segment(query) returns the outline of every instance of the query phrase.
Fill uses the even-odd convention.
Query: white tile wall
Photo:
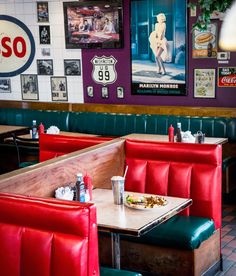
[[[36,0],[0,0],[0,14],[9,15],[15,17],[25,23],[32,33],[34,37],[36,48],[36,52],[34,60],[31,65],[23,74],[37,74],[36,59],[52,59],[53,61],[54,76],[64,76],[64,59],[81,59],[81,49],[65,49],[64,25],[63,4],[66,1],[54,0],[48,0],[49,8],[49,23],[37,22],[37,9]],[[82,75],[80,76],[67,76],[68,96],[68,102],[79,103],[84,103],[83,92],[83,88]],[[38,75],[39,101],[46,102],[51,102],[51,76],[46,76]],[[0,100],[22,100],[20,76],[11,77],[11,93],[0,93]],[[39,25],[50,25],[51,43],[50,45],[39,45]],[[51,55],[46,57],[43,56],[41,52],[42,48],[50,48]]]

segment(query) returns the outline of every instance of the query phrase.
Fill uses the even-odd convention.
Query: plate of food
[[[200,33],[196,35],[195,39],[195,43],[197,47],[203,47],[205,48],[209,43],[213,43],[215,40],[215,35],[209,32],[202,32],[204,33]]]
[[[164,197],[160,196],[152,195],[149,196],[145,195],[137,195],[129,194],[131,195],[127,195],[125,199],[125,204],[126,206],[134,209],[143,210],[151,210],[167,205],[168,202],[167,201]]]

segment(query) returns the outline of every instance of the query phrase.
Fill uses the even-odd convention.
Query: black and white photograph
[[[81,75],[81,63],[79,59],[75,60],[71,59],[65,59],[64,62],[64,69],[65,75],[69,76],[70,75]]]
[[[37,12],[38,22],[49,22],[49,17],[48,2],[37,2]]]
[[[51,54],[51,49],[49,48],[42,48],[41,51],[42,56],[49,57]]]
[[[51,85],[52,101],[66,101],[68,100],[67,87],[67,82],[66,77],[51,77]]]
[[[186,13],[187,9],[186,4],[187,1],[177,0],[163,0],[155,1],[149,0],[145,1],[133,0],[131,3],[131,29],[132,83],[132,94],[139,95],[163,95],[184,96],[187,94],[186,75],[187,56],[186,51],[186,42],[187,26]]]
[[[104,86],[106,87],[102,87],[102,98],[109,98],[109,94],[108,87]]]
[[[118,88],[117,86],[117,98],[124,98],[124,88],[119,86]]]
[[[11,91],[11,84],[10,79],[2,78],[0,78],[0,93],[10,93]]]
[[[53,60],[51,59],[39,59],[41,60],[37,60],[37,69],[38,75],[53,75]]]
[[[91,99],[94,95],[93,90],[93,86],[88,86],[87,89],[87,93],[88,97],[91,97]]]
[[[51,43],[50,38],[50,26],[46,25],[48,26],[44,25],[46,26],[41,25],[40,27],[39,25],[39,32],[40,44],[49,44]]]
[[[37,75],[33,74],[22,74],[21,77],[21,86],[22,96],[22,100],[37,100],[39,99],[38,86],[38,82]]]

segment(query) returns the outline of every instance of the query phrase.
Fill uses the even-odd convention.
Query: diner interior
[[[232,0],[78,0],[0,0],[0,211],[0,276],[158,276],[236,276],[236,99],[236,39],[235,22],[236,2]]]

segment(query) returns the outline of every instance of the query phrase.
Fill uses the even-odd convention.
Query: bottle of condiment
[[[39,134],[44,133],[45,129],[43,123],[42,125],[42,121],[39,126]]]
[[[182,133],[181,124],[180,122],[177,123],[176,138],[176,142],[182,142],[182,136],[181,131]]]
[[[168,132],[169,142],[174,142],[174,127],[172,125],[172,123],[168,129]]]
[[[91,177],[87,174],[86,174],[83,179],[85,184],[86,194],[86,202],[92,200],[92,190],[93,188],[92,181]]]
[[[76,200],[81,202],[85,202],[85,185],[83,180],[83,176],[82,173],[77,173],[76,189]]]
[[[36,120],[33,120],[32,123],[31,132],[32,130],[32,139],[37,139],[38,137],[38,131],[36,123]]]

